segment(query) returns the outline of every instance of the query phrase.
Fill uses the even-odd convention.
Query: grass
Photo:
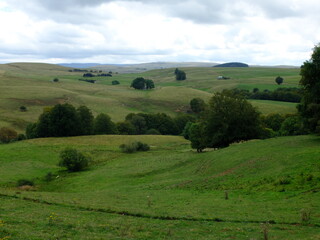
[[[216,151],[208,150],[201,155],[190,150],[189,142],[180,137],[164,136],[100,136],[36,139],[4,145],[0,145],[0,187],[1,209],[0,220],[5,222],[0,230],[1,238],[9,236],[13,239],[35,239],[52,238],[103,239],[236,239],[262,239],[262,223],[270,222],[268,231],[272,239],[319,239],[320,215],[320,193],[319,137],[313,136],[284,137],[265,140],[255,140],[240,144],[235,144],[227,148]],[[94,160],[89,170],[77,173],[68,173],[57,166],[59,152],[67,146],[71,146],[92,156]],[[119,144],[139,141],[148,143],[151,147],[151,151],[131,154],[122,153],[119,148]],[[18,190],[15,185],[16,181],[22,178],[33,180],[36,185],[33,191]],[[304,208],[311,213],[307,223],[301,218],[301,212]],[[53,181],[47,182],[42,179],[48,172],[52,172],[55,177]],[[225,191],[228,191],[229,199],[225,200]],[[49,221],[50,216],[56,220]],[[50,231],[54,235],[49,238]]]
[[[95,84],[79,81],[83,73],[69,72],[67,68],[55,65],[36,63],[15,63],[0,65],[0,86],[1,90],[0,103],[0,126],[10,126],[22,133],[28,123],[36,121],[42,112],[44,107],[51,106],[55,104],[68,102],[76,106],[85,105],[92,109],[94,114],[103,113],[109,114],[113,121],[123,121],[126,115],[132,112],[136,113],[141,112],[152,113],[163,112],[173,116],[180,112],[185,112],[189,107],[189,103],[192,98],[199,97],[207,101],[213,92],[228,88],[239,88],[251,90],[257,86],[260,90],[268,89],[272,90],[279,87],[297,87],[299,80],[299,69],[259,68],[181,68],[187,75],[187,81],[175,81],[173,73],[175,69],[162,69],[149,71],[141,73],[116,74],[112,77],[102,77],[92,78],[98,80]],[[276,112],[289,113],[297,111],[293,105],[282,103],[252,101],[264,113]],[[129,87],[132,80],[140,76],[153,79],[157,88],[151,91],[143,91],[135,90]],[[284,77],[284,84],[280,86],[275,84],[274,80],[277,75]],[[229,76],[230,80],[217,80],[218,75]],[[20,112],[19,109],[22,105],[27,107],[28,112]],[[121,84],[114,86],[110,83],[114,80],[118,80]],[[60,79],[58,83],[51,82],[56,77]]]

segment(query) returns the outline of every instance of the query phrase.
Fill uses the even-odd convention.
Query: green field
[[[0,65],[0,87],[1,91],[0,102],[0,126],[10,126],[22,132],[27,124],[36,121],[45,107],[67,102],[76,106],[85,105],[92,109],[94,114],[103,113],[109,114],[113,121],[123,121],[126,115],[131,112],[136,113],[140,112],[151,113],[163,112],[173,116],[180,112],[185,112],[189,107],[189,103],[192,98],[199,97],[207,101],[215,91],[220,91],[226,88],[238,88],[251,90],[256,87],[261,90],[268,89],[272,90],[279,87],[274,80],[277,75],[284,77],[284,84],[280,87],[297,87],[299,80],[299,69],[260,68],[181,68],[187,73],[187,81],[175,81],[173,73],[175,69],[167,69],[153,70],[141,73],[123,74],[116,74],[112,77],[97,77],[92,79],[98,80],[95,84],[79,81],[83,74],[78,72],[69,72],[67,68],[55,65],[35,63],[14,63]],[[262,113],[278,112],[283,113],[292,113],[296,111],[295,104],[270,101],[251,101],[254,105],[258,107]],[[153,91],[141,91],[130,88],[130,84],[133,79],[140,76],[154,80],[156,87]],[[219,75],[231,77],[227,80],[216,80]],[[19,111],[19,106],[27,106],[28,112]],[[112,80],[120,80],[120,85],[112,86]],[[59,83],[51,82],[55,77],[59,78]]]
[[[0,239],[64,239],[263,239],[263,228],[267,228],[270,239],[320,239],[320,193],[319,137],[313,136],[284,137],[265,140],[256,140],[234,145],[224,149],[198,154],[191,150],[188,142],[181,137],[165,136],[109,136],[34,139],[0,146]],[[72,146],[92,156],[93,160],[89,169],[78,173],[68,173],[58,166],[59,152],[67,146]],[[129,154],[121,153],[118,147],[121,143],[127,143],[134,140],[150,143],[151,147],[149,152]],[[31,179],[37,184],[29,192],[15,187],[17,179]],[[302,221],[301,210],[311,214],[308,222]],[[47,183],[44,178],[50,171],[54,176],[53,180]],[[224,199],[227,191],[229,200]]]
[[[0,145],[0,240],[85,239],[242,239],[320,239],[320,137],[314,135],[275,138],[264,140],[253,140],[235,144],[223,149],[207,149],[200,155],[190,148],[190,142],[179,136],[141,135],[137,136],[109,135],[95,135],[78,137],[33,139]],[[81,81],[83,73],[69,72],[67,68],[55,65],[35,63],[0,64],[0,127],[9,126],[22,133],[27,124],[36,121],[44,108],[60,103],[70,103],[75,106],[86,105],[95,114],[108,113],[114,121],[123,121],[128,113],[155,113],[162,112],[174,116],[189,109],[189,101],[197,96],[208,102],[213,93],[228,88],[251,90],[255,88],[273,90],[279,87],[299,87],[299,69],[263,68],[224,68],[196,67],[180,68],[187,73],[187,81],[174,80],[174,69],[161,69],[138,73],[116,74],[111,77],[94,77],[97,82],[93,84]],[[70,173],[58,166],[60,152],[67,147],[72,147],[91,157],[90,167],[83,172]],[[296,112],[296,104],[276,101],[250,100],[262,114],[277,113],[287,114]],[[119,145],[139,141],[150,145],[151,151],[128,154],[120,152]],[[152,79],[157,87],[149,91],[141,91],[130,88],[131,81],[139,76]],[[25,178],[34,182],[34,186],[17,187],[17,181]],[[278,86],[274,81],[277,76],[284,77],[284,85]],[[28,110],[24,113],[19,110],[20,106],[26,106]],[[217,80],[218,76],[231,77],[227,80]],[[118,80],[120,85],[111,85],[112,80]],[[57,77],[59,82],[51,81]]]

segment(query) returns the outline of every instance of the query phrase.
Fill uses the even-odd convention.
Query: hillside
[[[261,68],[211,68],[195,67],[181,68],[187,73],[187,81],[176,81],[173,73],[175,69],[159,69],[141,73],[121,74],[113,74],[113,77],[97,77],[92,79],[96,80],[95,84],[79,81],[82,77],[83,72],[69,72],[70,68],[51,64],[31,63],[0,64],[0,86],[1,90],[0,103],[0,126],[10,126],[22,132],[27,124],[35,121],[42,112],[44,107],[51,106],[55,104],[68,102],[76,106],[85,105],[92,109],[95,115],[102,112],[110,115],[113,121],[122,121],[127,114],[141,112],[152,113],[163,112],[172,116],[188,110],[190,99],[200,97],[207,101],[213,92],[222,90],[226,88],[237,88],[251,90],[255,88],[272,90],[280,87],[274,83],[275,76],[281,76],[285,79],[282,87],[298,87],[299,77],[299,69]],[[267,101],[251,101],[259,108],[262,113],[278,112],[285,113],[291,113],[296,111],[295,104],[290,103]],[[152,79],[157,87],[151,91],[138,91],[130,88],[131,81],[139,76]],[[221,75],[232,78],[227,80],[216,80]],[[20,112],[20,106],[28,107],[26,112]],[[112,80],[118,80],[120,85],[111,85]],[[56,83],[52,81],[56,76],[60,81]]]
[[[184,239],[261,239],[263,223],[270,222],[266,227],[273,239],[318,239],[320,222],[319,211],[320,190],[319,173],[319,137],[311,136],[286,137],[248,142],[234,145],[225,149],[198,154],[190,150],[189,143],[180,137],[160,136],[89,136],[83,137],[36,139],[0,146],[0,186],[1,212],[0,219],[4,230],[0,230],[0,238],[8,236],[12,239],[49,239],[53,233],[55,238],[100,239],[106,236],[110,239],[153,239],[157,238]],[[76,173],[67,173],[57,166],[60,151],[67,146],[72,146],[92,156],[93,160],[91,167],[87,171]],[[151,145],[151,152],[128,154],[121,153],[117,147],[122,143],[134,140],[146,142]],[[32,191],[19,190],[15,186],[17,179],[32,179],[36,185]],[[306,224],[302,224],[301,211],[309,211],[312,219]],[[50,171],[53,177],[48,182],[43,179]],[[224,199],[227,191],[228,199]]]

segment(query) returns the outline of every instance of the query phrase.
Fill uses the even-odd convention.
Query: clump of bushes
[[[127,153],[133,153],[139,151],[148,151],[150,150],[150,146],[147,144],[137,141],[127,144],[123,144],[119,146],[122,152]]]
[[[34,182],[30,180],[24,179],[19,179],[17,182],[17,187],[26,186],[34,186]]]
[[[90,158],[77,150],[72,148],[67,148],[61,152],[60,155],[60,159],[59,166],[65,167],[67,168],[69,172],[74,172],[81,171],[87,168],[89,165]]]

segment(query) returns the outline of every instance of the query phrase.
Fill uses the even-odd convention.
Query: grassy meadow
[[[85,239],[256,239],[320,239],[320,137],[314,135],[275,138],[264,140],[253,140],[232,145],[221,150],[207,149],[200,155],[190,148],[190,142],[179,136],[141,135],[137,136],[105,135],[75,137],[33,139],[0,145],[0,240]],[[10,126],[22,133],[28,123],[36,121],[44,108],[59,103],[70,103],[75,106],[86,105],[96,114],[103,112],[109,114],[113,121],[122,121],[127,114],[140,112],[151,113],[164,112],[173,116],[188,109],[191,98],[200,97],[207,101],[214,92],[229,88],[273,90],[279,87],[274,80],[278,75],[284,78],[283,87],[299,87],[299,69],[264,68],[202,68],[198,67],[180,68],[187,73],[187,80],[178,82],[174,78],[173,69],[161,69],[138,73],[116,74],[112,77],[95,77],[96,84],[79,81],[83,73],[69,72],[69,68],[39,63],[15,63],[0,65],[0,126]],[[81,172],[70,173],[58,165],[60,152],[67,147],[75,148],[91,158],[89,168]],[[296,113],[296,104],[272,101],[250,100],[263,114],[274,113]],[[156,88],[150,91],[140,91],[130,88],[131,80],[140,76],[154,80]],[[120,151],[119,145],[139,141],[150,145],[151,151],[128,154]],[[22,179],[31,180],[36,184],[32,187],[17,187],[17,182]],[[19,110],[20,106],[26,106],[28,110],[24,113]],[[217,80],[220,75],[231,78],[227,80]],[[118,80],[121,85],[111,85],[112,80]],[[51,81],[57,77],[59,82]]]
[[[187,141],[180,137],[166,136],[114,136],[110,135],[63,138],[36,139],[4,145],[0,145],[0,195],[1,203],[0,222],[0,237],[14,239],[251,239],[263,239],[263,228],[267,229],[270,239],[318,239],[320,226],[320,193],[319,137],[313,136],[284,137],[266,140],[254,140],[216,151],[208,150],[202,154],[198,154],[191,150]],[[59,152],[67,146],[74,147],[91,156],[93,160],[88,170],[76,173],[68,173],[62,168],[58,167]],[[127,154],[120,152],[118,145],[136,140],[148,142],[152,151],[141,153]],[[28,191],[16,187],[17,179],[29,179],[35,181],[35,187]],[[310,213],[310,219],[306,221],[302,220],[302,212]],[[54,177],[49,181],[44,178],[50,172]]]
[[[185,112],[189,107],[189,103],[192,98],[199,97],[207,101],[215,91],[220,91],[226,88],[238,88],[251,90],[256,87],[262,90],[267,89],[272,90],[279,87],[274,80],[280,74],[284,79],[283,87],[297,87],[299,80],[299,69],[261,68],[187,68],[181,68],[187,73],[187,81],[176,81],[173,73],[175,69],[163,69],[153,70],[141,73],[121,74],[115,74],[111,77],[96,77],[91,79],[98,80],[95,84],[79,81],[84,73],[78,72],[68,72],[69,68],[62,67],[57,65],[36,63],[13,63],[0,65],[0,87],[1,91],[0,102],[0,126],[10,126],[23,133],[26,125],[31,122],[35,122],[45,107],[67,102],[76,106],[85,105],[91,109],[95,115],[102,112],[110,115],[113,121],[122,121],[128,113],[136,113],[140,112],[151,113],[163,112],[173,116],[181,112]],[[289,103],[269,101],[259,101],[253,100],[252,102],[263,113],[277,112],[284,113],[292,113],[296,111],[295,104]],[[156,88],[151,91],[141,91],[130,88],[131,80],[140,76],[154,80]],[[219,75],[231,77],[227,80],[216,80]],[[20,113],[19,106],[26,106],[28,111]],[[111,85],[112,80],[118,80],[120,85]],[[59,82],[52,82],[55,77],[59,78]]]

